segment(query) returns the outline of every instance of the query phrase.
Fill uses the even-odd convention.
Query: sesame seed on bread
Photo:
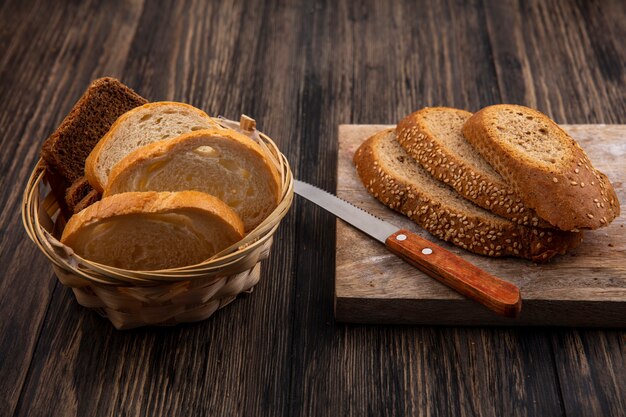
[[[406,215],[433,235],[477,254],[499,257],[504,256],[514,256],[544,262],[557,254],[562,254],[578,245],[582,240],[582,234],[520,225],[485,210],[462,197],[447,185],[435,179],[407,154],[396,140],[394,128],[378,133],[365,141],[354,154],[354,161],[359,176],[369,193],[387,206]]]
[[[398,141],[408,154],[418,161],[422,167],[437,179],[449,185],[464,197],[483,208],[519,224],[527,226],[550,227],[550,224],[540,219],[534,210],[530,209],[498,173],[472,147],[463,136],[462,129],[465,122],[473,115],[469,112],[447,107],[424,108],[411,114],[400,121],[396,129]]]
[[[611,183],[605,175],[593,167],[588,157],[579,145],[553,121],[541,112],[523,106],[502,104],[486,107],[470,117],[463,127],[463,134],[474,147],[540,217],[561,230],[594,229],[608,225],[620,212],[619,202]]]

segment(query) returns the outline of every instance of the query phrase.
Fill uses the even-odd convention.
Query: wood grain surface
[[[501,318],[435,281],[393,255],[382,245],[342,221],[337,220],[337,245],[335,291],[336,320],[347,322],[370,323],[472,325],[529,325],[617,327],[626,328],[626,216],[620,216],[606,228],[585,232],[583,242],[578,248],[563,256],[558,256],[545,264],[536,264],[526,260],[511,258],[491,258],[470,253],[433,237],[406,217],[387,208],[370,195],[361,184],[352,161],[355,151],[363,141],[374,134],[392,126],[382,125],[340,125],[339,131],[338,172],[337,195],[342,198],[391,223],[428,239],[492,274],[518,286],[523,298],[522,314],[514,319]],[[595,165],[611,179],[620,201],[626,201],[626,170],[623,165],[626,154],[626,125],[562,125],[580,144]]]
[[[437,2],[381,1],[292,2],[288,0],[207,2],[202,0],[149,2],[144,0],[96,1],[3,0],[0,4],[0,257],[0,416],[262,415],[429,416],[437,415],[576,416],[624,416],[626,408],[626,333],[622,330],[491,328],[345,325],[334,321],[335,218],[298,199],[278,230],[270,259],[262,267],[262,280],[253,293],[242,297],[205,322],[169,328],[148,328],[119,333],[105,320],[77,305],[70,291],[58,284],[46,259],[27,238],[19,219],[21,194],[42,142],[55,128],[93,78],[106,75],[118,77],[150,100],[180,100],[232,118],[246,112],[277,142],[290,161],[297,177],[331,191],[336,190],[338,124],[392,124],[413,110],[428,105],[449,105],[474,111],[490,103],[513,102],[534,106],[563,123],[626,123],[625,72],[626,5],[621,0],[587,1],[442,0]]]

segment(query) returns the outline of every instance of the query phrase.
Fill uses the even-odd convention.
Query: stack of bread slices
[[[69,208],[74,211],[63,231],[61,242],[70,247],[79,255],[93,262],[131,270],[158,270],[193,265],[204,261],[240,240],[263,221],[278,205],[280,194],[279,176],[276,168],[258,144],[246,134],[223,127],[204,112],[187,104],[172,102],[149,103],[138,99],[127,105],[127,98],[136,94],[116,80],[108,79],[95,81],[76,105],[66,120],[45,144],[42,151],[45,160],[60,161],[72,159],[73,163],[60,164],[71,176],[96,197],[74,205],[75,199],[65,198]],[[68,124],[78,118],[83,126],[99,125],[99,129],[90,135],[91,140],[108,127],[101,136],[86,143],[77,127],[68,133]],[[94,92],[103,82],[117,89],[104,107],[93,100]],[[49,177],[58,179],[60,170],[48,162]],[[64,191],[67,197],[78,185],[73,184]],[[66,177],[50,183],[53,187],[67,181]],[[73,137],[61,144],[55,137]]]
[[[494,257],[515,256],[542,262],[575,247],[582,241],[582,230],[607,226],[621,212],[618,199],[608,178],[594,167],[582,148],[552,120],[538,111],[518,105],[493,105],[474,113],[446,107],[424,108],[406,117],[393,129],[381,132],[366,140],[355,153],[354,160],[359,177],[369,192],[385,205],[404,214],[435,236],[475,253]]]

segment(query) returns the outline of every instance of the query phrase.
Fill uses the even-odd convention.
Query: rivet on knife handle
[[[521,298],[519,290],[516,286],[492,275],[439,246],[434,244],[407,230],[399,230],[387,238],[385,244],[388,249],[412,265],[460,293],[482,304],[491,310],[503,316],[514,317],[521,312]]]

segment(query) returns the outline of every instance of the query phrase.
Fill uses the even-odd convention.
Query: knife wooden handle
[[[417,268],[463,295],[480,303],[500,315],[508,317],[516,317],[521,312],[521,298],[519,288],[490,274],[441,247],[407,230],[400,230],[387,238],[385,244],[389,250]]]

